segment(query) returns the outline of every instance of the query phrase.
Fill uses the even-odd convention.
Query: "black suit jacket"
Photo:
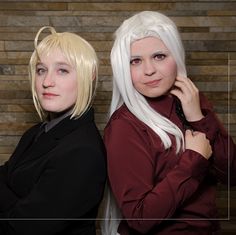
[[[84,234],[95,235],[95,220],[99,204],[102,198],[106,176],[106,172],[105,151],[102,139],[95,125],[93,110],[91,109],[78,119],[65,118],[49,131],[41,135],[35,143],[35,139],[41,125],[39,124],[31,128],[23,135],[12,156],[4,165],[0,167],[0,218],[5,219],[0,221],[0,234],[34,235],[71,234]]]

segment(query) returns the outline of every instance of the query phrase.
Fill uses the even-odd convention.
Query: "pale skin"
[[[131,57],[130,64],[132,81],[135,88],[138,92],[147,97],[153,98],[168,94],[174,95],[180,100],[185,116],[188,121],[196,121],[200,120],[204,117],[201,111],[199,97],[199,92],[197,88],[189,78],[182,78],[177,76],[177,66],[175,61],[165,44],[158,38],[154,37],[148,37],[135,41],[131,45]],[[185,133],[185,148],[195,151],[201,154],[204,158],[209,159],[212,153],[211,145],[206,137],[205,133],[187,130]]]
[[[77,73],[75,68],[70,65],[62,53],[59,49],[54,49],[47,54],[42,54],[39,61],[36,66],[36,77],[35,86],[36,92],[38,96],[39,101],[42,107],[45,111],[49,112],[51,117],[55,117],[59,114],[73,107],[76,101],[77,97]]]

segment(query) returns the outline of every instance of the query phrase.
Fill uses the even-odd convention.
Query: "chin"
[[[43,111],[44,110],[47,112],[56,113],[61,111],[58,111],[58,109],[51,107],[43,107]]]
[[[160,89],[159,87],[155,89],[152,89],[142,94],[145,96],[150,98],[154,98],[159,97],[165,95],[168,90],[166,89]]]
[[[161,93],[157,92],[159,93],[151,93],[144,95],[147,97],[152,98],[156,98],[161,96],[165,94],[166,93]]]

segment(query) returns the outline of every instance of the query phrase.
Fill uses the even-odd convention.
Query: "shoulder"
[[[81,117],[76,118],[72,118],[69,116],[67,117],[63,120],[50,131],[50,136],[57,139],[61,144],[69,142],[68,148],[71,144],[75,144],[78,146],[83,146],[88,144],[93,145],[95,141],[96,142],[100,143],[101,141],[101,136],[94,120],[94,113],[92,108],[89,109],[89,110],[84,113]]]
[[[147,127],[147,125],[145,124],[140,120],[132,113],[129,110],[126,105],[123,104],[120,108],[115,111],[110,118],[106,126],[105,130],[108,129],[113,126],[127,127],[132,127],[140,129],[146,129]]]
[[[104,146],[101,135],[96,125],[93,117],[93,113],[89,112],[79,118],[68,118],[59,125],[55,127],[55,130],[51,134],[57,141],[56,151],[61,153],[64,155],[72,156],[77,155],[84,155],[88,154],[88,157],[94,155],[99,156],[103,156],[105,151]]]
[[[103,154],[104,152],[104,146],[101,135],[100,134],[94,121],[82,123],[81,124],[80,120],[70,120],[67,124],[68,126],[67,133],[65,133],[65,129],[61,130],[59,130],[59,134],[55,137],[58,138],[57,151],[66,152],[70,151],[71,152],[78,153],[82,153],[88,152],[86,153]],[[69,127],[73,126],[73,128],[69,128]],[[74,123],[72,124],[70,126],[70,123]],[[78,125],[75,124],[78,122]]]
[[[42,123],[41,121],[40,123],[38,123],[32,126],[24,132],[22,136],[21,135],[20,140],[18,144],[18,145],[22,142],[26,141],[24,140],[28,141],[32,139],[38,131]]]
[[[42,124],[42,122],[40,122],[38,123],[33,125],[28,129],[25,131],[23,135],[27,135],[31,133],[32,132],[34,132],[38,130]]]
[[[73,171],[78,173],[78,175],[82,175],[78,172],[91,171],[94,175],[98,173],[105,174],[106,164],[106,153],[104,145],[101,137],[93,132],[93,135],[89,130],[88,132],[80,131],[82,129],[75,129],[74,131],[60,139],[57,143],[55,147],[48,153],[48,158],[47,167],[51,169],[55,169],[59,172]]]
[[[131,113],[125,105],[124,105],[114,112],[114,113],[111,117],[106,126],[104,130],[104,141],[106,146],[107,146],[112,143],[112,146],[114,143],[126,146],[127,141],[128,142],[132,143],[136,141],[137,143],[141,143],[150,145],[150,140],[151,142],[154,138],[156,142],[160,142],[160,138],[156,135],[152,129],[140,120],[133,114]]]
[[[101,135],[98,129],[94,120],[91,120],[87,122],[82,123],[78,120],[71,120],[71,122],[78,122],[78,125],[72,130],[68,133],[69,134],[62,139],[65,144],[69,144],[68,147],[72,145],[76,148],[85,148],[96,149],[101,150],[99,149],[103,148],[103,143]]]

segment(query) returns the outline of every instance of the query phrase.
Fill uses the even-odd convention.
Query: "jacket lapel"
[[[34,140],[35,135],[38,133],[38,130],[41,124],[40,123],[27,130],[20,140],[9,160],[8,163],[8,164],[10,168],[14,166],[20,159],[24,158],[24,152],[26,152],[28,148],[30,148]]]
[[[22,149],[17,155],[19,159],[16,163],[14,169],[38,158],[45,156],[45,154],[53,149],[57,145],[60,140],[61,139],[76,129],[85,124],[85,122],[89,122],[93,121],[93,109],[91,109],[87,112],[81,117],[77,119],[70,119],[70,117],[67,117],[60,122],[56,126],[46,133],[44,133],[38,138],[37,142],[33,143],[30,147]],[[32,133],[32,136],[35,136],[37,132],[34,131],[34,133]],[[25,141],[29,141],[28,137]],[[39,127],[36,129],[39,130]]]

